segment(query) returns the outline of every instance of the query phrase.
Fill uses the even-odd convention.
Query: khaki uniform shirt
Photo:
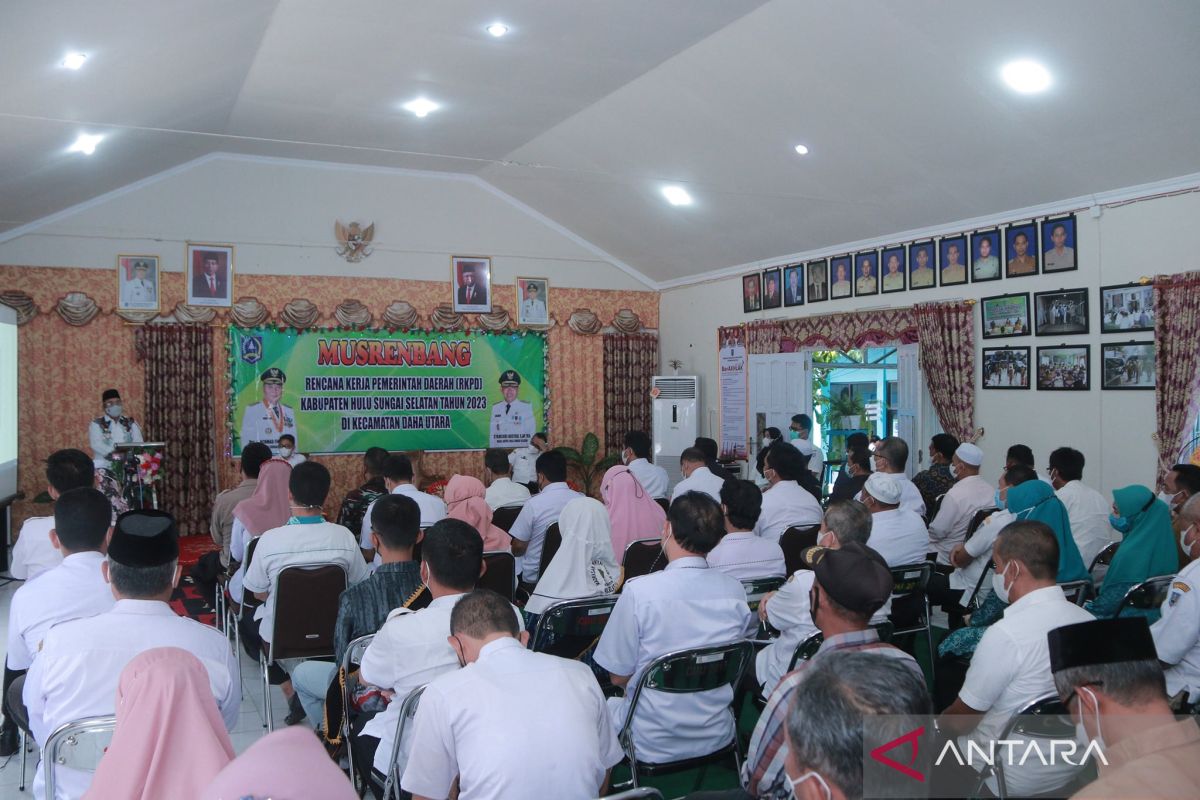
[[[1189,718],[1156,728],[1137,737],[1107,747],[1103,750],[1109,766],[1099,765],[1099,778],[1073,795],[1073,799],[1113,798],[1196,798],[1200,793],[1200,729],[1194,719]]]
[[[221,547],[220,558],[222,566],[228,567],[230,558],[230,547],[234,520],[233,511],[237,504],[253,495],[257,485],[257,478],[244,478],[236,487],[220,492],[214,502],[210,523],[210,534],[214,542]]]

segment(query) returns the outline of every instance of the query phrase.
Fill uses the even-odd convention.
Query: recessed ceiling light
[[[1039,63],[1029,60],[1018,60],[1006,64],[1002,69],[1001,74],[1006,83],[1015,91],[1026,94],[1037,93],[1045,90],[1050,86],[1052,79],[1047,69]]]
[[[68,53],[61,63],[64,68],[75,70],[80,69],[87,60],[87,54],[78,52]]]
[[[797,144],[794,149],[797,154],[802,155],[807,155],[809,152],[809,148],[805,145],[801,144]]]
[[[76,152],[90,155],[94,153],[97,145],[104,138],[103,135],[80,134],[76,141],[69,147],[68,152],[74,153]]]
[[[496,38],[502,37],[508,33],[510,29],[507,25],[499,22],[494,22],[486,27],[485,30],[492,36]]]
[[[662,188],[662,193],[669,203],[674,206],[686,206],[693,204],[693,199],[686,190],[678,186],[667,186]]]
[[[419,118],[424,118],[430,113],[440,108],[440,104],[423,97],[419,97],[403,105],[402,108],[409,111]]]

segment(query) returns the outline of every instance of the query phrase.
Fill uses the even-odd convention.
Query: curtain
[[[780,348],[782,337],[782,325],[774,320],[767,322],[754,322],[746,325],[746,345],[748,354],[772,354],[780,352]]]
[[[651,422],[651,386],[658,362],[658,336],[653,333],[619,333],[603,335],[605,452],[619,451],[623,446],[624,434],[637,429],[649,433]]]
[[[1200,346],[1197,342],[1197,333],[1200,329],[1200,271],[1155,277],[1154,289],[1157,388],[1156,393],[1156,432],[1153,437],[1158,450],[1160,483],[1164,471],[1175,462],[1184,439],[1191,405],[1200,379]]]
[[[920,366],[925,376],[933,404],[943,429],[961,441],[972,442],[978,437],[973,420],[975,389],[973,304],[962,302],[919,304],[913,310],[916,319]]]
[[[162,486],[159,498],[160,507],[173,514],[183,534],[201,534],[207,531],[216,485],[216,463],[212,329],[202,325],[161,324],[141,327],[135,332],[138,357],[144,362],[145,424],[147,439],[166,442]]]
[[[794,343],[794,349],[813,347],[845,350],[879,345],[910,344],[917,341],[916,323],[912,309],[890,309],[814,316],[784,320],[781,325],[782,335]]]

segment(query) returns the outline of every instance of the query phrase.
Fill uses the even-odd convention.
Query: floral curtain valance
[[[1155,277],[1153,285],[1155,313],[1155,363],[1157,378],[1156,405],[1156,431],[1153,436],[1159,455],[1159,476],[1176,461],[1185,442],[1187,422],[1200,379],[1200,349],[1197,334],[1200,329],[1200,271]]]

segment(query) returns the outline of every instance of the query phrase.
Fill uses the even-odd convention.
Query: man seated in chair
[[[421,509],[421,529],[426,529],[446,517],[446,506],[441,498],[420,490],[414,482],[416,474],[412,461],[406,454],[393,454],[385,459],[382,470],[385,488],[389,494],[401,495],[411,498]],[[364,558],[372,563],[372,569],[377,568],[382,561],[371,545],[370,507],[369,506],[360,529],[357,533]]]
[[[630,471],[645,490],[652,498],[659,499],[668,497],[669,476],[663,467],[650,462],[653,447],[651,437],[643,431],[630,431],[625,434],[623,441],[624,448],[621,452],[622,462],[627,465]]]
[[[753,797],[787,797],[788,780],[783,768],[789,752],[786,734],[788,713],[793,699],[802,689],[809,667],[833,653],[852,650],[870,652],[900,662],[924,681],[920,667],[912,656],[889,644],[881,642],[875,629],[870,627],[871,618],[890,597],[893,587],[892,575],[886,563],[879,554],[860,542],[848,542],[837,548],[813,547],[804,551],[803,560],[815,577],[810,594],[811,615],[824,639],[817,653],[784,677],[771,693],[752,735],[743,771],[743,785]]]
[[[951,468],[958,479],[945,495],[938,512],[929,525],[929,536],[933,550],[937,552],[937,563],[944,566],[951,565],[950,555],[956,545],[963,543],[971,522],[978,511],[992,507],[994,502],[994,492],[992,486],[979,474],[983,458],[983,451],[971,442],[958,445],[951,459]]]
[[[88,716],[115,714],[118,682],[125,666],[138,654],[157,647],[179,647],[198,657],[207,670],[211,689],[227,729],[232,730],[237,722],[241,698],[240,668],[225,636],[212,627],[176,614],[168,602],[180,578],[178,533],[174,519],[164,511],[136,510],[119,516],[108,547],[107,560],[100,566],[116,600],[114,608],[98,615],[59,623],[47,632],[26,679],[23,696],[35,740],[44,747],[50,734],[62,725]],[[56,771],[59,798],[79,798],[89,787],[90,773],[59,766]],[[43,770],[39,763],[34,783],[34,798],[43,798]]]
[[[741,582],[718,570],[709,568],[705,558],[724,534],[724,522],[719,505],[704,493],[690,491],[672,501],[663,530],[662,546],[669,563],[664,570],[635,578],[625,584],[595,651],[594,662],[610,673],[613,684],[626,688],[626,696],[607,701],[614,725],[619,730],[624,724],[636,685],[650,662],[671,652],[734,642],[750,635],[755,624]],[[674,694],[648,690],[642,694],[632,728],[633,745],[638,762],[661,763],[702,756],[718,751],[734,739],[734,719],[729,710],[733,689],[726,686],[700,693]]]
[[[567,463],[563,454],[556,450],[549,450],[539,455],[536,461],[536,472],[539,491],[525,503],[509,531],[512,538],[512,553],[518,557],[518,569],[522,580],[527,584],[535,584],[540,576],[540,561],[546,534],[551,525],[556,523],[563,508],[573,500],[584,496],[567,485]]]
[[[902,490],[900,507],[914,512],[924,518],[926,511],[925,504],[920,492],[914,483],[906,477],[904,473],[909,454],[908,444],[901,437],[891,436],[876,443],[873,453],[874,471],[892,475],[900,485]]]
[[[672,501],[688,492],[695,491],[703,493],[719,503],[720,491],[724,483],[724,478],[715,474],[710,468],[707,457],[699,447],[689,447],[684,449],[680,456],[680,468],[683,478],[672,490],[671,497]]]
[[[1183,525],[1180,543],[1189,562],[1172,581],[1161,607],[1161,617],[1151,628],[1159,659],[1166,667],[1165,675],[1168,695],[1193,707],[1200,702],[1200,495],[1193,495],[1178,512]]]
[[[402,774],[401,787],[416,799],[443,800],[456,794],[500,798],[588,798],[605,793],[610,769],[624,758],[602,696],[592,671],[583,663],[527,650],[529,634],[520,630],[508,601],[495,592],[479,589],[459,599],[450,615],[448,641],[461,668],[432,679],[423,693],[413,722],[412,753]]]
[[[753,532],[762,538],[777,542],[788,527],[809,527],[820,524],[823,516],[820,502],[799,482],[807,477],[806,457],[790,443],[781,442],[772,444],[764,462],[764,476],[770,484],[763,495],[761,513]]]
[[[707,556],[708,565],[741,580],[784,577],[786,573],[784,553],[778,543],[754,535],[753,529],[761,512],[762,493],[751,481],[732,479],[725,482],[720,494],[726,532],[717,545]]]
[[[297,666],[292,675],[293,685],[310,722],[315,727],[321,723],[324,701],[349,643],[356,638],[378,632],[393,609],[402,607],[422,585],[419,564],[413,560],[413,549],[420,537],[420,509],[411,498],[390,494],[379,498],[373,505],[370,520],[373,546],[383,562],[364,582],[349,587],[340,595],[338,613],[334,635],[335,662],[307,661]]]
[[[1000,600],[1009,604],[1002,618],[986,630],[975,651],[957,698],[941,713],[940,727],[947,736],[957,736],[962,753],[971,742],[986,749],[999,738],[1013,714],[1034,701],[1054,693],[1047,636],[1054,628],[1095,619],[1087,612],[1067,599],[1056,581],[1060,551],[1053,531],[1043,522],[1028,520],[1010,523],[998,534],[992,554],[996,568],[992,585]],[[1074,768],[1063,764],[1045,765],[1035,758],[1018,765],[1004,765],[1009,795],[1019,797],[1049,792],[1069,780]],[[966,796],[976,787],[978,766],[963,766],[945,759],[934,778],[935,785]],[[988,787],[995,792],[994,778]]]
[[[492,448],[485,451],[484,459],[486,491],[484,500],[492,511],[502,507],[521,506],[530,499],[530,492],[527,487],[512,480],[512,466],[509,461],[507,451],[497,448]]]
[[[266,531],[261,537],[244,579],[243,587],[264,603],[256,609],[252,621],[242,625],[242,639],[248,654],[255,659],[270,645],[275,614],[274,585],[281,572],[288,567],[298,565],[337,565],[346,571],[347,587],[369,578],[369,571],[363,559],[354,536],[348,529],[324,519],[322,509],[331,486],[331,477],[326,467],[317,462],[307,461],[294,467],[289,478],[289,497],[292,516],[286,525]],[[305,712],[287,677],[274,670],[274,681],[279,683],[289,702],[288,724],[294,724],[304,718]],[[287,658],[278,667],[288,675],[302,661]]]
[[[870,547],[883,556],[890,568],[920,563],[925,561],[930,546],[930,535],[922,518],[915,513],[900,507],[902,489],[894,475],[876,472],[869,477],[862,490],[863,503],[872,515]]]

